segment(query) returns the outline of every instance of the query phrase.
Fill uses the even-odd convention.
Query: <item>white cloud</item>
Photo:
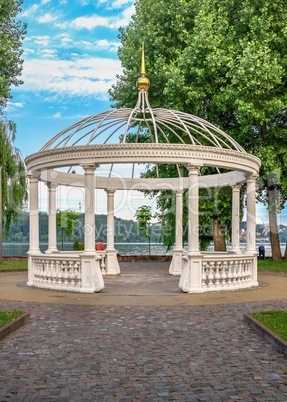
[[[41,35],[37,36],[31,36],[28,40],[33,42],[34,44],[39,45],[42,47],[44,46],[47,47],[50,43],[50,37],[47,35]]]
[[[70,25],[76,29],[81,30],[79,29],[84,29],[91,30],[97,27],[105,27],[113,29],[117,29],[122,26],[126,26],[130,21],[131,17],[134,12],[134,5],[132,5],[123,10],[123,12],[114,17],[103,17],[95,14],[91,16],[83,17],[79,17],[73,20]]]
[[[106,50],[109,49],[111,51],[117,51],[119,46],[120,46],[120,42],[110,41],[104,39],[96,42],[96,45],[100,48],[102,48]]]
[[[56,118],[61,118],[61,114],[62,113],[58,112],[56,113],[51,117]]]
[[[9,101],[7,102],[6,111],[9,112],[10,112],[23,108],[23,106],[24,106],[22,102],[13,102]]]
[[[43,49],[41,52],[41,57],[45,59],[47,58],[54,59],[58,58],[57,56],[57,52],[56,50],[48,49]]]
[[[66,94],[69,96],[80,96],[93,95],[106,99],[108,90],[115,81],[115,75],[121,72],[120,62],[116,60],[96,58],[90,58],[71,60],[52,60],[47,58],[45,59],[30,59],[24,63],[23,78],[24,83],[21,87],[21,91],[30,91],[35,92],[42,91],[46,91],[51,94]]]
[[[49,13],[45,13],[45,14],[38,17],[37,20],[40,23],[50,23],[55,21],[59,18],[57,16],[53,16],[53,15]]]
[[[124,6],[129,4],[133,4],[134,2],[134,0],[112,0],[114,1],[108,0],[98,0],[98,4],[107,5],[105,6],[109,9],[113,8],[120,8]]]
[[[24,17],[28,17],[33,16],[38,9],[39,7],[39,5],[35,4],[29,8],[25,11],[21,13],[20,17],[22,18]]]

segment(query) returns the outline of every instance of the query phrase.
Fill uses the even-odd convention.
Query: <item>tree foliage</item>
[[[152,229],[151,221],[153,216],[152,215],[152,211],[150,206],[147,206],[143,205],[136,210],[136,214],[135,214],[138,225],[139,231],[143,232],[144,236],[148,238],[149,246],[149,254],[151,254],[151,250],[150,245]]]
[[[21,57],[23,52],[22,47],[22,42],[26,33],[26,24],[16,20],[17,16],[21,9],[22,0],[0,0],[0,108],[5,106],[8,99],[11,98],[10,90],[12,85],[17,86],[23,82],[19,78],[22,72],[23,60]]]
[[[287,137],[287,110],[287,55],[286,51],[287,29],[287,11],[285,1],[281,0],[268,1],[262,0],[176,0],[172,1],[156,0],[137,0],[136,11],[129,25],[120,31],[122,46],[119,50],[119,57],[124,68],[123,73],[109,93],[117,106],[130,106],[134,105],[135,82],[139,75],[140,41],[145,40],[147,72],[151,81],[150,100],[153,107],[167,107],[198,115],[208,120],[230,134],[249,152],[261,157],[262,165],[260,179],[259,197],[268,205],[270,220],[276,220],[276,214],[284,205],[287,199],[287,165],[286,161]],[[273,258],[278,259],[278,246],[272,241]],[[270,177],[275,174],[277,178],[276,189]],[[274,205],[274,189],[279,194]],[[278,239],[277,232],[273,237]]]
[[[0,151],[1,149],[0,158],[1,173],[2,195],[3,229],[4,236],[7,236],[11,222],[17,215],[19,211],[24,205],[27,199],[27,183],[24,163],[20,152],[17,148],[13,147],[13,142],[15,138],[15,131],[16,129],[14,124],[10,122],[5,122],[0,119]]]

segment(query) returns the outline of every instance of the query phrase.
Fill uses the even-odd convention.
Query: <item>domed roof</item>
[[[58,148],[77,146],[101,144],[130,143],[164,143],[187,144],[232,149],[241,152],[245,152],[241,146],[227,134],[202,118],[189,114],[174,110],[170,110],[162,108],[151,108],[148,101],[148,95],[146,91],[140,91],[138,102],[134,109],[128,108],[115,109],[94,115],[81,120],[60,132],[46,143],[40,150],[41,151]]]
[[[170,110],[163,108],[156,108],[152,109],[148,100],[148,90],[150,83],[145,72],[144,50],[142,47],[142,56],[141,77],[137,80],[138,91],[138,100],[135,108],[127,108],[115,109],[87,117],[65,129],[59,133],[46,143],[39,151],[43,151],[68,147],[103,144],[132,143],[155,143],[184,144],[204,146],[229,149],[245,153],[244,149],[230,136],[218,128],[202,118],[175,110]]]

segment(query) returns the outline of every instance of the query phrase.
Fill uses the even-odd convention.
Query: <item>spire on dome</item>
[[[144,42],[143,41],[142,44],[142,51],[141,70],[141,76],[137,81],[137,86],[139,91],[146,91],[149,89],[150,83],[149,79],[146,77],[145,64],[144,44]]]

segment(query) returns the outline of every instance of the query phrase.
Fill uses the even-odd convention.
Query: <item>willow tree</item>
[[[20,85],[23,82],[19,78],[21,74],[23,65],[22,52],[23,54],[22,44],[26,31],[26,24],[17,20],[17,16],[21,10],[22,1],[18,0],[1,0],[0,3],[0,108],[6,105],[8,99],[11,98],[11,87]]]
[[[0,115],[3,115],[4,109],[8,99],[11,98],[11,87],[20,85],[22,82],[19,78],[23,67],[22,50],[22,43],[26,30],[26,25],[17,20],[17,16],[21,9],[22,1],[16,0],[0,0]],[[0,117],[0,158],[2,193],[2,210],[4,235],[7,235],[11,222],[16,216],[19,209],[24,205],[27,198],[27,189],[24,165],[20,151],[14,145],[16,129],[15,124]],[[2,234],[2,221],[1,223],[1,236]]]
[[[147,68],[151,82],[150,98],[152,106],[164,106],[195,114],[205,118],[233,136],[247,151],[261,156],[262,162],[260,195],[268,205],[271,233],[272,254],[274,259],[281,259],[277,232],[276,213],[283,207],[287,195],[285,182],[287,179],[285,150],[287,146],[286,126],[287,82],[287,55],[285,50],[287,35],[287,10],[283,0],[249,2],[251,0],[178,0],[166,2],[161,0],[137,0],[136,11],[130,24],[119,32],[122,46],[119,50],[119,56],[124,68],[123,75],[118,77],[118,82],[111,90],[112,99],[120,106],[131,106],[132,97],[130,88],[136,82],[141,39],[145,41]],[[266,149],[277,156],[272,164]],[[276,171],[276,193],[271,179]]]
[[[16,217],[19,211],[25,204],[27,197],[27,188],[25,168],[23,160],[20,151],[12,145],[15,138],[15,126],[13,123],[0,120],[0,147],[1,151],[0,156],[2,191],[1,198],[2,196],[3,226],[3,231],[5,236],[8,235],[11,221]]]

